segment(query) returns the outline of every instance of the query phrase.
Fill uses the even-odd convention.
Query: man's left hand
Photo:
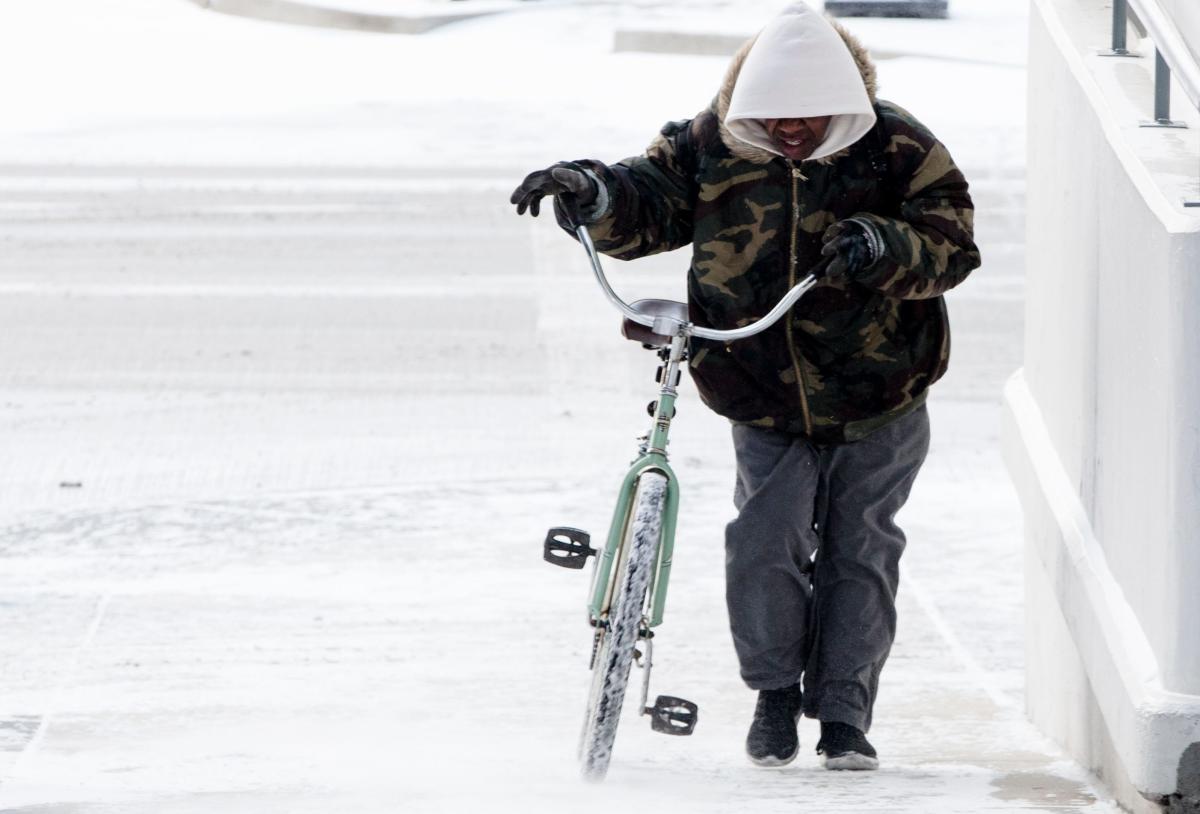
[[[852,281],[877,260],[871,242],[864,226],[851,220],[843,220],[834,224],[827,229],[823,237],[822,256],[832,257],[823,277],[843,277]]]

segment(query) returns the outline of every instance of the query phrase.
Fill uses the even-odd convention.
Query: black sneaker
[[[827,770],[876,770],[879,764],[875,750],[867,740],[863,732],[852,726],[837,722],[821,722],[821,735],[816,751],[821,757],[821,763]]]
[[[786,765],[795,758],[799,750],[799,741],[797,733],[797,725],[801,712],[801,688],[799,684],[784,689],[760,691],[753,720],[747,737],[746,748],[750,760],[757,765],[769,767]]]

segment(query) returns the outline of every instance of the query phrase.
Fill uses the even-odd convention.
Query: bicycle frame
[[[647,625],[654,627],[662,623],[671,566],[680,493],[678,482],[668,462],[667,449],[670,424],[675,412],[677,393],[675,385],[680,375],[680,365],[686,357],[687,336],[675,335],[672,340],[661,374],[661,385],[652,424],[640,453],[622,481],[604,549],[597,558],[589,605],[589,616],[593,622],[599,622],[607,614],[614,586],[613,570],[621,554],[620,548],[639,477],[647,470],[658,470],[667,477],[667,496],[650,595],[650,614]]]

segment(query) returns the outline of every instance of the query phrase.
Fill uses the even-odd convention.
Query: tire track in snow
[[[52,692],[48,703],[40,716],[39,724],[29,740],[0,780],[0,785],[10,782],[19,775],[24,766],[35,756],[44,741],[51,722],[58,709],[76,674],[84,654],[92,646],[109,607],[113,594],[108,591],[98,599],[93,615],[82,639],[73,652],[63,670],[58,683]]]

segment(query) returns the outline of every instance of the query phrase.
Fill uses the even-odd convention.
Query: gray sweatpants
[[[734,502],[740,514],[726,528],[726,591],[732,633],[743,679],[751,689],[777,689],[804,679],[804,713],[821,721],[846,723],[868,731],[880,673],[895,637],[898,568],[906,537],[893,519],[905,502],[929,446],[929,420],[924,406],[860,440],[841,446],[815,446],[803,438],[743,425],[732,427],[738,468]]]

